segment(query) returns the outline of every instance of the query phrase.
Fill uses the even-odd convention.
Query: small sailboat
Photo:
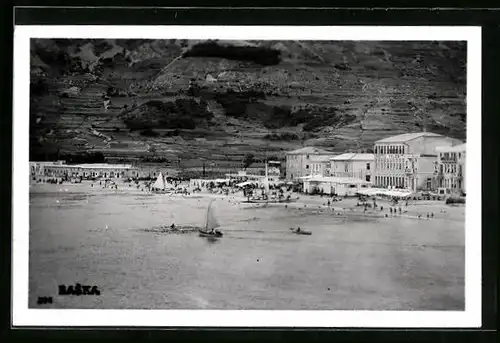
[[[220,226],[220,225],[215,217],[214,212],[213,214],[212,204],[214,200],[212,200],[209,204],[207,210],[206,218],[205,222],[204,229],[199,229],[199,235],[202,237],[221,237],[224,235],[218,230],[214,230]]]
[[[171,193],[171,185],[167,182],[166,182],[164,177],[161,172],[160,172],[156,180],[152,186],[151,185],[151,190],[155,193],[165,194],[167,193]]]

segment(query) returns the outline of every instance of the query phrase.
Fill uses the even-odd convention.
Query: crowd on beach
[[[394,198],[390,199],[378,199],[374,197],[369,198],[361,195],[355,198],[341,197],[334,195],[310,195],[300,192],[292,185],[271,186],[270,193],[282,194],[289,191],[288,198],[293,192],[300,196],[300,200],[293,204],[287,204],[286,207],[291,206],[301,209],[307,208],[308,204],[313,206],[319,200],[322,205],[318,208],[327,208],[338,215],[350,213],[362,214],[368,216],[373,216],[389,218],[394,217],[406,217],[418,219],[433,219],[436,215],[434,211],[418,211],[419,206],[411,206],[418,204],[424,204],[426,201],[414,201],[406,199],[404,200]],[[197,187],[189,187],[189,183],[185,181],[177,181],[173,180],[172,185],[175,189],[172,193],[185,195],[189,195],[197,193],[225,198],[230,198],[236,203],[246,198],[249,194],[259,194],[260,187],[248,187],[242,188],[237,186],[236,183],[210,184],[203,188]],[[90,181],[90,187],[114,190],[123,189],[123,190],[132,189],[143,192],[154,193],[152,186],[154,181],[150,180],[142,180],[130,179],[124,180],[124,185],[119,186],[117,182],[109,179],[97,180]],[[44,180],[48,183],[56,183],[60,184],[68,181],[58,180]],[[441,213],[447,213],[440,205],[434,206],[434,210],[439,211]]]

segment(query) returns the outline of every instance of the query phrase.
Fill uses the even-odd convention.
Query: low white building
[[[374,154],[364,153],[346,153],[336,156],[330,159],[330,175],[336,177],[345,177],[363,180],[369,182],[373,182],[372,177],[374,173],[375,159]]]
[[[341,196],[355,196],[359,190],[371,187],[371,183],[357,178],[341,177],[330,177],[312,176],[302,178],[304,185],[304,192],[311,194],[312,193],[319,193],[336,195]]]
[[[94,164],[74,164],[76,165],[62,163],[58,164],[43,165],[43,175],[49,177],[58,177],[62,178],[66,177],[70,178],[72,177],[95,178],[121,178],[136,177],[138,174],[138,169],[133,167],[132,165],[96,163]]]
[[[33,176],[45,176],[45,167],[48,167],[56,165],[57,166],[65,166],[67,162],[63,161],[44,161],[38,162],[34,161],[30,161],[29,163],[30,167],[30,175]]]

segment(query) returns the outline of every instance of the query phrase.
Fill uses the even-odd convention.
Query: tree
[[[249,153],[247,154],[246,154],[243,160],[243,168],[246,169],[255,162],[255,158],[253,154]]]

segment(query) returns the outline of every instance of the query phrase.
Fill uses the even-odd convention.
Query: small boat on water
[[[221,231],[215,229],[220,226],[220,225],[215,217],[214,212],[213,214],[212,204],[214,200],[212,199],[209,204],[207,210],[206,218],[205,222],[204,229],[199,229],[199,236],[203,237],[214,238],[222,237],[223,235]]]
[[[312,235],[312,232],[310,231],[308,231],[300,229],[291,228],[289,229],[293,232],[291,233],[302,235]]]

